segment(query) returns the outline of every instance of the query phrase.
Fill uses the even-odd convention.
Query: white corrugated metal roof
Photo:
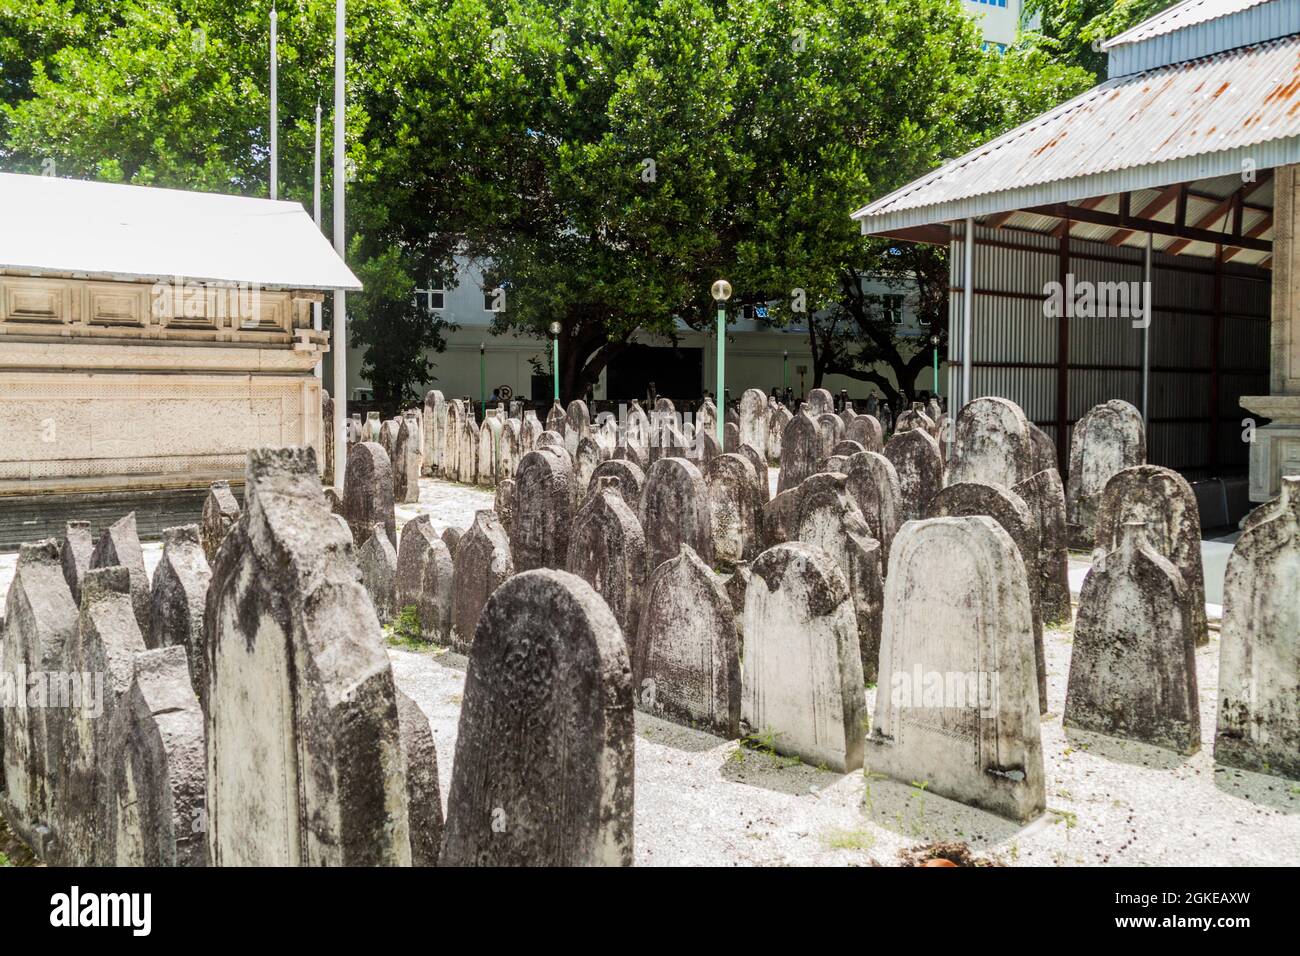
[[[1162,35],[1243,11],[1273,0],[1185,0],[1155,15],[1104,43],[1102,48],[1106,50],[1123,44],[1140,42]]]
[[[1248,164],[1259,170],[1300,162],[1300,35],[1104,83],[853,213],[868,234],[960,219],[1243,172]]]
[[[1211,56],[1240,47],[1267,42],[1300,32],[1300,0],[1187,0],[1105,42],[1102,47],[1108,54],[1108,77],[1126,76],[1193,59]]]
[[[0,269],[30,273],[133,280],[174,280],[247,283],[264,287],[306,290],[359,290],[361,285],[299,203],[176,190],[25,175],[0,173],[0,210],[4,216],[0,234]]]

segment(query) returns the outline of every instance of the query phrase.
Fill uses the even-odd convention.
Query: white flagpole
[[[333,238],[336,251],[341,258],[345,258],[345,112],[345,0],[336,0],[333,173],[334,183],[333,212]],[[332,343],[333,357],[335,456],[334,481],[339,494],[343,492],[347,449],[345,423],[347,416],[347,343],[345,291],[335,289]]]
[[[277,62],[278,58],[277,47],[277,11],[273,5],[270,15],[270,181],[270,199],[278,199],[278,91]]]
[[[321,229],[321,192],[322,188],[321,169],[321,122],[322,114],[319,98],[316,106],[315,121],[313,183],[314,221],[317,228]],[[323,303],[316,301],[313,305],[313,327],[316,332],[323,331],[322,317]],[[321,379],[323,375],[323,361],[318,361],[315,368],[316,378]]]

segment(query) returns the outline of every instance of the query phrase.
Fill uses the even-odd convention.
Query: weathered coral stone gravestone
[[[92,554],[90,565],[91,569],[119,566],[126,568],[129,573],[131,599],[138,627],[143,633],[149,630],[150,604],[150,584],[137,531],[135,513],[131,512],[104,530],[99,539]]]
[[[574,461],[574,474],[576,495],[579,504],[586,495],[594,472],[606,457],[605,450],[595,438],[589,435],[584,437],[579,441]]]
[[[538,439],[545,430],[542,422],[538,419],[535,410],[529,409],[524,414],[521,425],[520,436],[521,440],[520,457],[536,448]]]
[[[1070,547],[1080,550],[1091,550],[1096,542],[1095,523],[1105,486],[1114,475],[1125,469],[1146,463],[1146,441],[1143,420],[1137,409],[1125,401],[1113,400],[1093,407],[1074,425],[1066,490]]]
[[[494,508],[508,534],[512,532],[516,483],[513,478],[507,478],[498,483],[494,500]]]
[[[1256,520],[1243,534],[1229,558],[1224,588],[1224,607],[1220,653],[1218,709],[1214,754],[1217,763],[1300,780],[1300,476],[1283,477],[1279,503],[1266,518]]]
[[[57,541],[49,539],[21,546],[13,578],[6,599],[3,637],[0,641],[0,673],[7,675],[66,672],[66,648],[78,629],[78,610],[65,583]],[[0,808],[13,831],[44,859],[51,821],[52,797],[48,783],[62,767],[62,713],[32,700],[25,691],[15,694],[11,705],[0,709],[0,761],[0,785],[4,790]]]
[[[748,445],[757,450],[764,451],[767,446],[768,415],[766,395],[761,389],[749,388],[741,395],[739,407],[739,443]]]
[[[886,586],[879,687],[866,767],[904,782],[924,781],[931,792],[1024,822],[1044,811],[1045,795],[1030,595],[1026,572],[1015,543],[992,518],[979,517],[925,519],[904,525],[895,541]]]
[[[481,424],[477,438],[477,483],[482,486],[492,487],[500,477],[501,449],[504,431],[504,423],[497,412],[489,412]]]
[[[730,567],[753,558],[757,544],[759,515],[755,491],[756,481],[751,464],[741,454],[729,453],[712,458],[704,467],[704,477],[709,497],[715,560],[721,564]]]
[[[515,575],[493,593],[480,620],[471,649],[457,739],[441,863],[445,865],[546,866],[631,865],[633,860],[633,774],[634,740],[633,691],[627,645],[609,608],[583,580],[564,572],[537,570]]]
[[[898,477],[893,465],[883,454],[868,450],[850,457],[847,463],[845,488],[860,510],[872,537],[881,543],[882,572],[887,574],[890,548],[900,525],[901,491]]]
[[[1003,398],[981,397],[968,402],[961,410],[956,423],[953,460],[948,463],[947,483],[952,484],[971,482],[999,485],[1009,489],[1033,475],[1033,442],[1026,417],[1018,404]]]
[[[414,419],[403,417],[398,419],[395,428],[394,450],[391,464],[394,480],[394,499],[396,503],[413,503],[419,501],[420,458],[418,424]]]
[[[360,547],[370,536],[373,526],[378,523],[383,525],[391,544],[396,546],[397,540],[391,462],[379,443],[363,442],[355,446],[349,455],[346,467],[343,498],[343,515],[351,530],[354,542]]]
[[[421,420],[423,433],[422,437],[423,459],[421,474],[427,476],[435,476],[441,473],[443,447],[446,416],[446,401],[440,390],[431,390],[425,393],[423,414]]]
[[[1033,467],[1034,473],[1048,469],[1059,470],[1055,443],[1044,431],[1032,422],[1029,422],[1029,426],[1034,462]]]
[[[834,413],[834,397],[826,388],[814,388],[807,393],[806,401],[811,413],[815,417],[829,413]]]
[[[451,590],[452,646],[462,651],[468,651],[481,612],[491,594],[515,572],[508,534],[493,510],[480,510],[458,545],[453,561],[454,566]]]
[[[1209,642],[1205,602],[1205,591],[1198,502],[1186,478],[1171,469],[1150,465],[1141,465],[1119,471],[1107,483],[1096,516],[1096,549],[1104,553],[1117,549],[1125,522],[1136,521],[1146,524],[1146,542],[1178,568],[1186,586],[1192,631],[1199,646]]]
[[[1068,550],[1065,496],[1059,474],[1054,467],[1038,472],[1012,489],[1028,506],[1038,528],[1038,589],[1041,614],[1045,626],[1070,622],[1072,615],[1068,568]]]
[[[765,452],[769,462],[779,465],[782,458],[784,430],[792,419],[792,413],[781,404],[771,409],[768,425],[768,431],[767,448],[758,450]]]
[[[381,624],[389,622],[397,613],[395,582],[397,569],[397,552],[389,541],[382,525],[377,524],[365,541],[356,551],[356,559],[362,582]]]
[[[900,485],[900,498],[899,523],[923,517],[930,501],[943,485],[943,464],[936,440],[921,427],[893,435],[885,445],[884,454],[894,467]]]
[[[565,421],[563,433],[565,438],[566,448],[571,456],[576,456],[578,445],[582,438],[591,436],[591,418],[589,409],[585,401],[577,399],[569,403],[565,413]]]
[[[206,596],[212,574],[199,542],[199,529],[195,524],[165,529],[162,556],[154,572],[152,583],[150,627],[144,638],[149,649],[178,646],[184,649],[195,693],[203,686],[203,625]]]
[[[572,464],[564,450],[546,447],[539,444],[539,448],[524,457],[516,474],[510,537],[516,571],[526,571],[544,567],[555,568],[563,567],[567,554],[569,534],[576,497]]]
[[[451,626],[452,582],[454,570],[453,559],[447,546],[434,532],[429,515],[423,513],[403,526],[397,561],[395,584],[395,600],[399,611],[414,606],[421,628],[421,635],[425,640],[445,643],[449,642]]]
[[[136,654],[132,681],[116,708],[109,731],[108,766],[105,798],[106,846],[101,863],[118,866],[197,867],[206,866],[204,717],[194,691],[184,647],[164,647]]]
[[[840,773],[862,767],[865,708],[865,694],[854,609],[846,579],[833,558],[820,549],[797,542],[771,547],[754,562],[746,591],[743,629],[745,637],[742,682],[742,719],[751,734],[771,735],[775,751]]]
[[[638,615],[643,597],[640,588],[647,574],[645,540],[639,521],[621,493],[619,478],[612,477],[596,477],[586,501],[576,517],[570,538],[566,567],[569,572],[582,578],[606,601],[626,636],[636,636]]]
[[[555,432],[563,437],[567,424],[567,415],[565,409],[556,401],[549,411],[545,423],[545,430]]]
[[[633,634],[632,655],[633,681],[637,707],[645,711],[703,727],[726,738],[738,737],[741,700],[741,678],[735,614],[722,582],[688,545],[683,545],[677,557],[661,564],[649,578],[638,630]]]
[[[1039,545],[1037,521],[1027,505],[1020,497],[1003,486],[977,482],[961,482],[943,487],[931,502],[926,517],[964,517],[984,515],[993,518],[1015,543],[1024,566],[1030,593],[1039,704],[1042,712],[1046,712],[1046,665],[1043,641],[1043,629],[1039,591],[1041,583],[1038,561]]]
[[[89,571],[83,583],[83,597],[78,629],[66,648],[66,667],[72,673],[95,676],[102,706],[99,712],[84,706],[67,709],[60,767],[51,769],[57,858],[59,865],[90,866],[108,863],[108,781],[114,756],[110,731],[117,711],[134,678],[136,656],[146,650],[143,636],[134,616],[130,571],[118,564]]]
[[[1063,722],[1065,726],[1136,741],[1191,755],[1200,748],[1200,731],[1194,636],[1188,611],[1186,584],[1176,567],[1149,544],[1146,525],[1135,521],[1123,524],[1116,548],[1095,561],[1083,584],[1075,630]]]
[[[398,865],[410,862],[406,783],[399,738],[396,692],[377,617],[362,584],[345,535],[326,508],[311,448],[251,450],[247,468],[246,510],[216,559],[207,604],[207,832],[212,865]]]
[[[781,438],[780,471],[778,482],[778,493],[794,488],[805,479],[816,472],[817,466],[822,457],[822,440],[819,424],[806,405],[801,407],[798,414],[793,416],[785,427]]]
[[[458,468],[456,480],[460,483],[472,485],[477,483],[479,474],[479,460],[480,426],[475,417],[472,409],[468,409],[461,425],[458,444],[457,463]]]
[[[613,486],[618,492],[634,514],[638,511],[646,478],[645,473],[638,465],[628,459],[611,459],[600,463],[592,473],[589,489],[594,489],[602,478],[617,478],[617,484]]]
[[[710,566],[715,559],[711,507],[707,485],[698,468],[683,458],[659,458],[648,471],[639,512],[639,519],[646,540],[647,568],[651,573],[660,564],[677,556],[683,543],[689,545]]]
[[[446,411],[442,435],[442,476],[450,481],[459,481],[460,469],[459,461],[462,431],[466,414],[463,403],[458,399],[451,399],[446,404]]]
[[[94,545],[88,521],[76,520],[66,522],[64,535],[61,545],[61,559],[64,576],[70,590],[74,603],[79,604],[81,582],[90,566]]]
[[[429,721],[417,704],[400,689],[397,693],[397,711],[400,743],[405,774],[409,827],[411,865],[418,868],[437,865],[443,833],[443,817],[436,749]]]

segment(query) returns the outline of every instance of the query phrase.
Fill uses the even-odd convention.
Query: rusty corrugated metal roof
[[[1300,39],[1297,35],[1102,83],[1091,90],[853,213],[866,234],[876,233],[1202,179],[1300,162]]]

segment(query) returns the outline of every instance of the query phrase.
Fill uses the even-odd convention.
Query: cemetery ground
[[[738,743],[637,711],[635,753],[635,864],[640,865],[777,865],[892,866],[940,855],[962,855],[982,865],[1025,866],[1082,865],[1226,866],[1293,865],[1300,850],[1300,783],[1216,765],[1212,755],[1220,647],[1217,627],[1212,621],[1210,643],[1195,650],[1203,743],[1195,756],[1065,728],[1061,722],[1072,643],[1072,627],[1049,629],[1045,635],[1049,704],[1040,724],[1048,810],[1026,826],[927,792],[927,781],[897,782],[866,770],[842,775],[775,754],[761,732]],[[444,778],[441,793],[445,810],[460,716],[467,658],[446,648],[404,639],[400,620],[385,629],[397,687],[415,700],[430,721]],[[426,478],[420,480],[420,502],[396,505],[398,525],[427,513],[437,534],[449,527],[469,528],[476,510],[493,507],[491,490]],[[0,825],[0,865],[32,865],[32,854]],[[0,594],[8,589],[16,555],[0,555]],[[161,543],[143,545],[146,566],[151,575],[161,554]],[[873,714],[877,687],[868,688],[866,714]],[[1076,573],[1086,562],[1086,556],[1075,552],[1071,564]]]

